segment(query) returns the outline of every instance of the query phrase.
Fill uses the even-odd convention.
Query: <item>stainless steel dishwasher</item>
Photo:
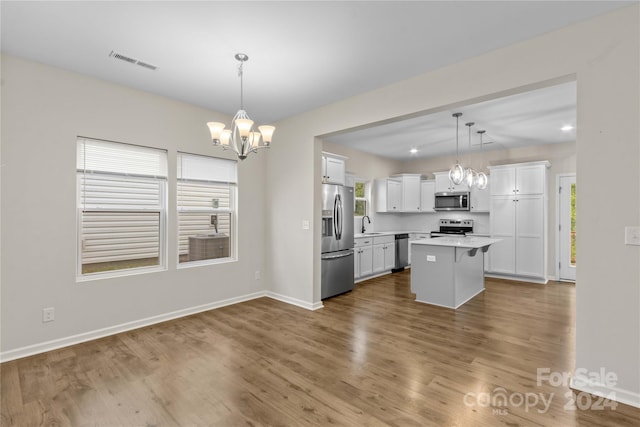
[[[403,271],[408,264],[408,250],[409,234],[407,233],[395,234],[395,266],[392,272],[396,272]]]

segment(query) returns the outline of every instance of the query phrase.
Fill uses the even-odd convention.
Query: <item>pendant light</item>
[[[451,115],[456,118],[456,164],[452,166],[449,172],[449,178],[451,182],[455,185],[460,185],[464,180],[466,176],[464,168],[460,164],[458,159],[459,155],[459,142],[458,138],[459,126],[459,118],[463,114],[458,112]]]
[[[478,189],[482,190],[486,189],[486,188],[488,184],[488,179],[487,175],[483,172],[479,172],[476,178],[475,184]],[[482,152],[483,146],[483,134],[487,131],[483,130],[478,130],[477,132],[480,136],[480,149]]]
[[[473,187],[476,182],[477,173],[470,165],[465,171],[465,181],[469,188]],[[464,123],[468,128],[468,147],[469,153],[471,150],[471,127],[476,123],[472,122]]]
[[[240,78],[240,107],[233,119],[231,125],[231,129],[225,129],[225,124],[217,122],[207,122],[211,135],[212,141],[215,146],[221,146],[223,150],[232,149],[242,161],[252,152],[256,153],[258,149],[269,148],[275,128],[274,126],[259,126],[257,131],[253,131],[253,122],[244,109],[243,98],[243,64],[250,58],[245,54],[239,53],[235,55],[235,59],[240,62],[238,69],[238,74]]]

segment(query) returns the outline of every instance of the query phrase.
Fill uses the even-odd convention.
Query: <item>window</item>
[[[82,138],[77,140],[77,172],[78,276],[112,274],[121,270],[142,269],[156,269],[165,265],[166,196],[167,160],[166,151],[162,150],[120,143]]]
[[[354,214],[355,217],[360,217],[368,215],[368,202],[369,186],[368,182],[364,181],[356,180],[354,188],[354,197],[355,201]]]
[[[235,240],[237,177],[237,165],[236,161],[182,153],[178,153],[177,166],[177,193],[179,257],[178,264],[195,262],[199,264],[226,259],[235,259]]]

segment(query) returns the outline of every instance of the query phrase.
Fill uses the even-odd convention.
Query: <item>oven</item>
[[[435,237],[452,236],[464,236],[467,234],[473,233],[473,220],[449,219],[441,219],[439,222],[439,230],[430,232],[430,236],[433,238]]]

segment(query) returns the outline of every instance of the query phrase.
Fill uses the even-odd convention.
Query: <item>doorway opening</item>
[[[558,186],[557,190],[558,200],[557,207],[558,215],[557,252],[558,272],[557,276],[560,281],[576,281],[576,267],[577,263],[576,254],[576,178],[575,174],[564,174],[558,176],[557,184]]]

